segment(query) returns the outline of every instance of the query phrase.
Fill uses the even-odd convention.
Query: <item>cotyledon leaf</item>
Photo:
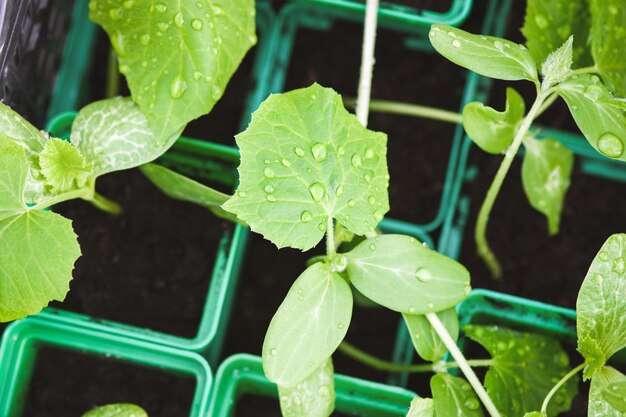
[[[281,411],[283,417],[327,417],[331,415],[334,409],[335,400],[334,373],[332,359],[328,358],[320,368],[304,380],[291,388],[282,388],[279,384],[278,388]]]
[[[471,34],[460,29],[435,23],[431,28],[429,35],[430,42],[437,51],[446,58],[456,64],[482,75],[492,78],[504,80],[526,80],[538,82],[538,78],[536,65],[530,53],[525,46],[500,38],[489,36]]]
[[[157,137],[150,128],[146,117],[135,103],[129,98],[116,97],[91,103],[80,110],[73,123],[70,140],[73,145],[77,147],[86,160],[93,164],[96,177],[110,172],[132,168],[150,162],[164,153],[178,138],[180,130],[167,137]]]
[[[586,362],[584,377],[589,378],[608,361],[611,356],[626,346],[626,303],[623,298],[626,291],[626,234],[615,234],[608,238],[592,262],[579,292],[576,306],[577,320],[578,349],[585,358]]]
[[[611,103],[613,96],[602,83],[598,77],[594,75],[584,74],[586,75],[573,76],[558,85],[558,94],[565,100],[578,127],[592,146],[606,157],[626,161],[626,117],[623,110]]]
[[[223,205],[226,210],[234,213],[254,230],[281,248],[288,246],[308,251],[319,242],[327,229],[327,224],[334,218],[352,232],[361,235],[374,230],[389,208],[387,190],[389,179],[386,160],[386,134],[366,130],[354,116],[346,111],[338,94],[331,89],[314,84],[307,88],[270,96],[252,116],[252,121],[246,130],[235,137],[241,153],[241,163],[239,167],[240,183],[234,196]]]
[[[431,378],[430,383],[434,404],[435,416],[440,417],[483,417],[484,414],[479,401],[469,383],[464,379],[447,374],[436,374]]]
[[[437,362],[441,360],[448,350],[443,342],[426,317],[422,315],[403,314],[404,321],[408,329],[414,346],[420,357],[428,361]],[[438,317],[442,322],[453,340],[457,340],[459,333],[459,323],[455,308],[450,308],[437,313]]]
[[[623,417],[623,412],[617,409],[606,399],[604,394],[611,384],[619,381],[623,381],[626,377],[620,372],[609,366],[604,366],[597,371],[593,376],[590,387],[588,405],[588,417]]]
[[[159,138],[168,137],[185,126],[190,121],[209,112],[222,95],[230,78],[251,46],[256,43],[255,28],[255,8],[253,0],[181,0],[141,1],[91,0],[89,4],[91,19],[102,26],[108,34],[119,58],[120,70],[126,77],[133,99],[147,116],[150,126]]]
[[[347,270],[350,281],[361,293],[375,302],[397,312],[408,314],[424,314],[438,312],[452,307],[465,298],[471,290],[469,272],[459,263],[424,246],[414,238],[401,235],[384,235],[367,239],[345,255],[348,261]]]
[[[610,383],[602,393],[603,398],[614,408],[620,412],[626,413],[626,376],[622,374],[619,380],[614,382]]]
[[[494,403],[503,416],[521,416],[525,412],[541,409],[543,401],[556,382],[570,370],[569,358],[557,340],[539,334],[523,333],[495,326],[484,326],[468,325],[464,329],[466,335],[484,347],[492,357],[493,363],[486,374],[484,384]],[[549,405],[547,412],[548,416],[556,416],[561,412],[569,410],[573,398],[577,393],[577,382],[571,378],[557,393]]]
[[[416,397],[411,402],[409,411],[406,417],[434,417],[434,401],[430,398],[422,398]]]
[[[145,410],[138,406],[133,404],[123,403],[118,404],[112,404],[98,407],[84,414],[82,417],[149,417]]]
[[[591,31],[590,35],[591,51],[598,71],[608,88],[619,97],[626,97],[626,29],[626,10],[623,0],[589,0],[591,15]]]
[[[303,381],[323,365],[336,349],[346,334],[352,314],[352,296],[349,285],[338,273],[331,271],[330,266],[322,263],[316,263],[305,270],[294,283],[270,323],[263,345],[262,352],[263,368],[268,379],[283,388],[291,388]]]

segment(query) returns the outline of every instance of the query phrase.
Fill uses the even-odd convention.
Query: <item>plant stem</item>
[[[117,65],[117,55],[114,49],[111,47],[109,51],[108,59],[107,64],[107,78],[106,83],[105,98],[111,98],[117,96],[119,93],[119,80],[120,76]]]
[[[418,373],[437,372],[438,366],[435,364],[407,365],[395,363],[381,359],[362,350],[349,343],[344,340],[339,346],[338,350],[350,357],[377,370],[392,372],[401,372]],[[467,362],[470,366],[479,367],[485,367],[493,365],[493,360],[488,359],[484,360],[468,360]],[[456,368],[460,367],[457,362],[447,362],[440,364],[447,369]]]
[[[501,417],[499,412],[479,380],[462,353],[452,338],[443,324],[435,313],[427,313],[426,317],[445,345],[450,353],[484,405],[488,413],[493,417]]]
[[[335,255],[334,232],[333,216],[328,216],[327,221],[326,239],[327,251],[327,257],[330,258]]]
[[[54,196],[49,199],[39,203],[33,206],[29,207],[29,210],[38,210],[45,209],[59,203],[73,199],[79,198],[83,198],[91,192],[89,188],[84,188],[76,190]]]
[[[487,194],[478,214],[477,222],[475,230],[475,241],[477,246],[478,254],[482,257],[489,269],[493,278],[497,279],[501,278],[502,272],[500,265],[495,255],[490,248],[486,236],[486,230],[490,214],[498,194],[514,159],[527,132],[545,100],[551,91],[550,90],[539,93],[533,105],[520,126],[511,145],[507,150],[504,158],[488,190]]]
[[[452,123],[458,124],[462,124],[462,115],[458,113],[431,107],[406,103],[382,100],[371,100],[369,107],[371,111],[416,117],[420,117]],[[354,108],[356,101],[354,98],[344,98],[343,101],[346,106]]]
[[[575,368],[562,377],[555,385],[547,395],[544,400],[542,406],[541,411],[546,412],[549,403],[551,399],[556,393],[568,380],[579,372],[585,367],[585,363],[579,365]]]
[[[101,195],[96,192],[94,192],[93,198],[85,199],[97,208],[110,214],[115,215],[120,215],[123,211],[121,206],[117,203]]]
[[[362,52],[360,73],[356,112],[356,116],[363,126],[367,127],[369,111],[369,106],[374,63],[374,54],[377,25],[377,21],[379,2],[378,0],[367,0],[366,7]]]
[[[570,75],[579,75],[592,73],[598,73],[598,69],[595,65],[593,66],[583,67],[572,71]]]

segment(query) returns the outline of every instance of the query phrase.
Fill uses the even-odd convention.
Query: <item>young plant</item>
[[[149,417],[145,410],[138,406],[133,404],[123,403],[113,404],[102,406],[97,407],[82,415],[82,417]]]

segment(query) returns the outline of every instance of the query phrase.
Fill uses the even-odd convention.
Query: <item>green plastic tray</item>
[[[222,363],[217,372],[214,389],[208,416],[213,417],[232,417],[238,400],[242,396],[248,394],[266,397],[275,398],[278,406],[277,390],[276,385],[267,380],[263,372],[260,357],[247,354],[238,354],[228,358]],[[345,414],[366,417],[404,417],[408,411],[410,402],[417,394],[405,389],[372,382],[341,375],[335,375],[336,399],[336,410]]]
[[[100,321],[110,333],[129,338],[133,338],[205,354],[213,365],[219,357],[232,305],[232,299],[239,274],[249,232],[245,226],[237,225],[231,230],[227,231],[221,236],[215,263],[210,284],[200,324],[196,336],[191,339],[109,321]],[[203,178],[210,181],[218,181],[234,187],[235,173],[234,163],[237,159],[237,152],[233,148],[185,138],[181,138],[172,150],[160,160],[162,164],[184,172],[185,174]],[[40,314],[46,318],[76,326],[90,326],[94,319],[85,315],[50,308]],[[53,119],[47,128],[51,133],[62,138],[67,138],[75,116],[75,112],[68,112]]]
[[[28,391],[31,375],[38,351],[41,347],[51,346],[92,355],[112,357],[138,365],[161,368],[164,372],[181,374],[195,379],[196,385],[190,417],[206,417],[212,381],[212,375],[208,363],[200,355],[125,337],[111,331],[109,326],[90,322],[86,326],[76,327],[64,322],[47,320],[40,317],[31,317],[14,323],[6,330],[0,349],[0,415],[4,417],[20,417]]]

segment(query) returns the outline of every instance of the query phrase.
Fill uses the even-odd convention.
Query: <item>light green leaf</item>
[[[543,401],[556,382],[570,370],[569,358],[557,340],[537,334],[522,333],[496,326],[482,326],[468,325],[464,329],[466,335],[484,347],[492,357],[493,363],[486,374],[484,384],[494,403],[503,416],[518,416],[533,410],[541,409]],[[555,416],[561,412],[569,410],[573,398],[577,393],[577,382],[571,378],[556,394],[548,407],[548,416]]]
[[[588,66],[593,64],[587,45],[590,22],[589,12],[586,1],[556,0],[528,0],[527,5],[524,25],[521,30],[527,40],[526,44],[535,61],[539,64],[544,62],[550,53],[562,45],[571,34],[574,38],[573,53],[574,63],[576,67]]]
[[[334,375],[332,359],[328,358],[320,368],[304,380],[291,388],[284,388],[278,386],[279,397],[282,417],[327,417],[331,415],[334,409],[335,396],[334,381]]]
[[[28,164],[24,149],[11,139],[0,133],[0,220],[6,217],[25,211],[27,208],[23,201],[24,197],[23,195],[25,182],[28,169]]]
[[[84,414],[82,417],[149,417],[145,410],[138,406],[133,404],[128,404],[122,403],[120,404],[114,404],[98,407]]]
[[[591,30],[590,37],[592,54],[595,64],[607,87],[618,96],[622,97],[626,96],[626,30],[626,10],[623,0],[589,0],[591,15]]]
[[[432,399],[428,398],[422,398],[416,397],[411,402],[409,411],[406,417],[434,417],[434,403]]]
[[[181,132],[177,132],[166,138],[157,138],[148,125],[148,121],[137,105],[129,98],[116,97],[91,103],[83,108],[78,114],[72,126],[71,139],[72,144],[77,147],[86,160],[93,164],[96,177],[110,172],[132,168],[151,161],[163,154],[175,141]]]
[[[534,412],[525,413],[524,416],[525,417],[548,417],[547,413],[539,411],[532,411]]]
[[[494,109],[479,102],[472,102],[467,104],[463,110],[463,125],[468,135],[476,145],[488,153],[499,154],[503,152],[511,145],[517,130],[517,126],[524,116],[525,112],[525,104],[522,97],[512,88],[507,88],[506,95],[506,106],[504,112],[499,112]]]
[[[597,371],[593,376],[591,383],[589,394],[588,409],[588,417],[623,417],[623,412],[615,408],[604,396],[604,394],[611,385],[613,383],[623,380],[626,376],[609,366],[604,366]]]
[[[553,52],[549,54],[545,61],[543,62],[541,71],[544,78],[542,86],[546,90],[555,84],[562,81],[570,75],[573,62],[573,36],[570,36],[565,43]]]
[[[524,141],[526,151],[522,165],[522,182],[525,193],[532,207],[547,216],[549,233],[553,235],[558,233],[562,209],[565,196],[570,184],[570,179],[574,161],[574,155],[568,148],[556,140],[550,139],[537,140],[527,136]]]
[[[538,78],[536,65],[530,53],[525,46],[503,39],[495,37],[471,34],[460,29],[440,24],[436,24],[431,27],[429,38],[434,48],[444,57],[458,65],[485,76],[492,78],[504,80],[528,80],[538,83]]]
[[[293,284],[285,299],[272,319],[265,338],[262,351],[263,367],[267,378],[283,388],[290,388],[303,381],[319,368],[331,356],[345,336],[352,315],[352,295],[348,283],[326,264],[316,263],[305,270]]]
[[[216,190],[159,165],[153,164],[141,165],[140,169],[145,176],[151,181],[164,193],[172,198],[197,204],[209,209],[217,216],[235,222],[240,222],[233,214],[222,209],[221,206],[230,196]]]
[[[190,121],[209,112],[222,95],[228,81],[239,65],[249,48],[256,43],[255,28],[255,9],[253,0],[162,0],[157,3],[150,1],[127,1],[123,3],[116,0],[90,0],[90,18],[106,30],[119,57],[120,71],[125,74],[133,99],[145,114],[152,129],[158,138],[165,138],[182,129]]]
[[[626,304],[623,299],[626,292],[626,234],[613,234],[604,244],[592,262],[579,292],[576,306],[577,322],[578,350],[585,358],[587,366],[584,371],[584,378],[590,378],[614,354],[626,346]]]
[[[375,302],[397,312],[408,314],[425,314],[449,309],[465,298],[471,289],[469,272],[459,263],[424,246],[414,238],[401,235],[385,235],[365,240],[345,255],[348,260],[347,270],[351,283],[363,294]]]
[[[596,75],[587,75],[574,76],[558,85],[558,93],[566,102],[580,130],[594,148],[607,157],[626,161],[626,154],[624,150],[626,142],[626,117],[620,108],[606,103],[614,98]]]
[[[447,374],[436,374],[430,379],[430,384],[434,402],[435,415],[438,417],[480,417],[484,416],[483,411],[477,398],[469,383],[464,379]]]
[[[76,148],[66,141],[54,137],[47,141],[43,150],[39,155],[39,163],[42,175],[45,177],[45,184],[51,194],[58,194],[66,192],[71,190],[84,188],[94,181],[94,174],[92,165],[86,162],[84,158]]]
[[[315,84],[307,88],[270,96],[252,116],[252,121],[246,131],[235,137],[241,152],[240,183],[235,195],[223,205],[224,209],[235,214],[249,225],[253,231],[261,234],[280,248],[287,246],[307,250],[316,245],[324,235],[329,219],[334,218],[352,232],[362,235],[373,230],[389,209],[387,191],[389,177],[386,162],[386,134],[366,130],[354,116],[345,110],[340,96],[332,90]]]
[[[424,315],[417,315],[403,314],[404,321],[408,329],[414,346],[419,356],[428,361],[435,362],[440,361],[447,352],[447,348]],[[454,341],[458,338],[459,330],[459,323],[455,308],[450,308],[437,313],[438,316]]]
[[[626,376],[622,375],[620,380],[615,382],[610,383],[607,387],[602,393],[603,398],[614,408],[622,413],[626,413]]]

